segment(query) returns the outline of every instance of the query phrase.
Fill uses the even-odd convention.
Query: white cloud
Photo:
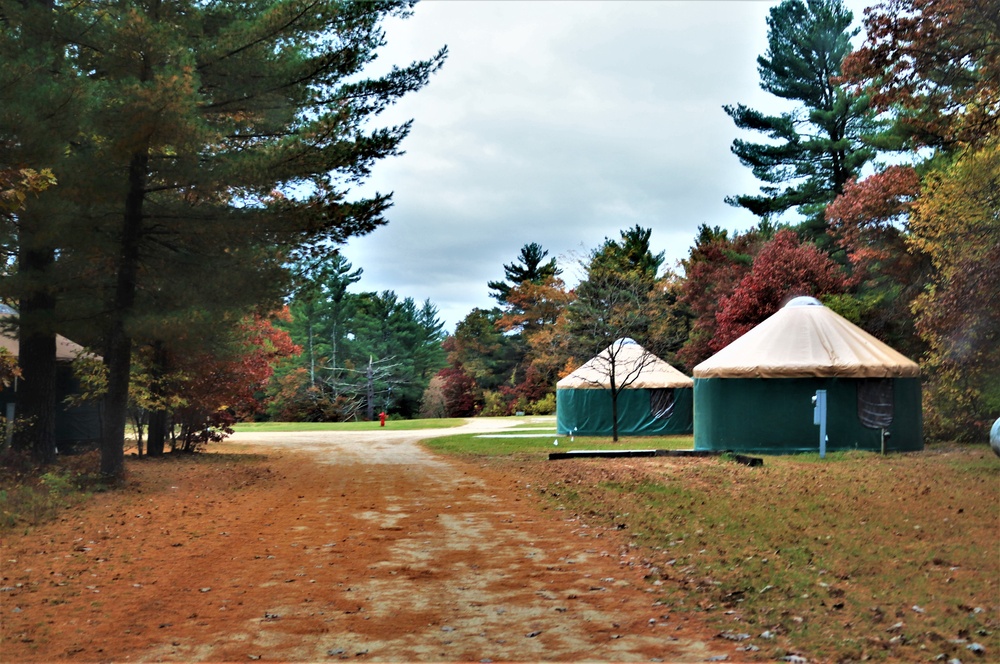
[[[450,59],[426,88],[402,100],[379,119],[380,126],[414,119],[413,130],[402,146],[407,154],[378,164],[365,191],[393,191],[395,205],[388,213],[389,224],[364,238],[351,239],[343,254],[366,272],[358,286],[365,290],[393,290],[402,297],[429,298],[440,310],[449,330],[475,306],[492,307],[486,281],[503,278],[502,265],[513,261],[525,243],[538,242],[572,274],[568,261],[636,223],[653,229],[654,251],[665,251],[670,265],[687,254],[699,223],[743,230],[757,221],[751,214],[724,204],[727,195],[756,191],[757,182],[728,150],[737,131],[721,105],[743,103],[758,108],[774,107],[775,100],[759,89],[755,60],[766,48],[767,2],[554,2],[422,2],[409,20],[386,23],[387,43],[376,64],[382,67],[428,57],[447,43]],[[863,3],[848,2],[859,20]]]

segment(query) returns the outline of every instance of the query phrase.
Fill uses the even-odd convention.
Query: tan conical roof
[[[694,378],[775,378],[820,377],[873,378],[882,377],[915,377],[920,375],[919,365],[809,296],[794,299],[773,315],[694,368]]]
[[[613,344],[570,374],[557,382],[557,389],[610,389],[610,370],[613,359],[617,384],[621,385],[623,381],[627,382],[626,389],[650,389],[684,387],[693,387],[693,380],[682,373],[658,357],[650,353],[633,339],[618,339]]]

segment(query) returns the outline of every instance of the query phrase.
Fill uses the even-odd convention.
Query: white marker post
[[[820,443],[819,446],[821,458],[825,458],[827,437],[826,433],[827,421],[827,390],[817,390],[815,394],[812,398],[812,403],[814,407],[814,415],[813,424],[819,426]]]

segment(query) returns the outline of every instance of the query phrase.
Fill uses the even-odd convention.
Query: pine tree
[[[419,305],[410,298],[399,299],[394,291],[350,293],[346,289],[360,280],[362,271],[338,255],[319,269],[311,282],[297,293],[290,306],[292,320],[286,326],[292,338],[303,350],[301,357],[285,364],[278,379],[285,385],[298,379],[307,387],[293,391],[293,395],[275,394],[273,410],[290,412],[297,407],[306,419],[337,420],[361,416],[371,419],[381,410],[406,417],[416,416],[420,409],[420,398],[434,374],[444,365],[443,335],[437,309],[429,300]],[[306,406],[304,396],[312,403]]]
[[[4,30],[0,31],[0,160],[0,168],[15,175],[21,183],[21,195],[2,217],[5,271],[0,296],[18,304],[19,363],[22,377],[17,392],[17,416],[22,423],[14,439],[14,447],[31,452],[36,460],[45,464],[55,460],[56,360],[56,293],[66,286],[52,277],[57,270],[56,238],[66,231],[57,181],[66,169],[68,144],[78,135],[73,119],[82,111],[79,78],[68,64],[58,41],[52,0],[39,0],[32,2],[3,3],[0,7]],[[41,173],[47,175],[48,182],[32,183]]]
[[[353,269],[353,265],[339,252],[306,272],[304,282],[297,292],[291,304],[292,324],[290,328],[293,338],[303,349],[304,359],[307,363],[310,386],[316,388],[321,380],[328,380],[333,384],[339,381],[342,364],[340,349],[347,331],[346,323],[353,313],[354,301],[348,295],[347,289],[352,285],[359,282],[363,273],[363,268]],[[317,376],[320,366],[324,369],[324,377]]]
[[[78,270],[90,269],[99,291],[90,308],[101,319],[104,354],[109,376],[101,470],[106,476],[121,477],[130,359],[138,341],[152,338],[158,320],[271,304],[286,284],[282,266],[289,259],[321,251],[381,225],[390,200],[385,194],[348,202],[347,190],[366,176],[375,161],[395,153],[410,124],[372,130],[365,124],[400,96],[423,86],[443,61],[446,51],[373,79],[362,75],[384,41],[379,22],[388,15],[406,15],[413,3],[405,0],[358,3],[304,3],[297,0],[204,3],[148,1],[125,3],[86,2],[53,5],[55,39],[78,74],[86,73],[85,111],[73,117],[78,127],[69,151],[76,164],[72,183],[60,177],[60,197],[74,202],[76,231],[51,239],[48,247]],[[196,283],[194,304],[185,302],[192,278],[175,283],[163,275],[178,274],[183,266]],[[3,2],[3,16],[13,16],[18,2]]]
[[[524,356],[523,349],[516,339],[500,331],[498,324],[502,316],[502,311],[498,308],[487,309],[475,308],[457,324],[454,335],[448,338],[447,343],[449,365],[464,372],[474,380],[479,391],[483,392],[496,389],[506,381],[517,369]]]
[[[537,243],[528,243],[522,247],[516,262],[503,265],[505,276],[505,281],[488,281],[488,287],[492,291],[491,296],[503,305],[507,303],[506,299],[511,289],[525,282],[540,283],[549,277],[557,277],[562,271],[557,267],[555,257],[543,263],[549,252],[545,250]]]
[[[852,93],[836,82],[844,59],[851,51],[850,40],[858,31],[850,29],[853,14],[844,8],[840,0],[786,0],[770,10],[768,20],[768,51],[757,59],[761,88],[777,97],[799,104],[795,110],[777,115],[769,115],[740,104],[723,108],[740,129],[763,134],[770,140],[760,143],[736,138],[731,151],[764,183],[761,195],[735,195],[725,200],[732,205],[745,208],[764,220],[794,209],[805,217],[801,230],[806,237],[824,247],[831,247],[823,210],[874,155],[874,151],[863,143],[863,139],[874,131],[874,125],[866,97]]]
[[[665,251],[654,255],[650,248],[651,230],[637,226],[620,232],[620,242],[606,238],[602,246],[592,257],[588,272],[600,269],[618,273],[632,273],[638,278],[650,283],[657,279],[659,270],[665,259]]]

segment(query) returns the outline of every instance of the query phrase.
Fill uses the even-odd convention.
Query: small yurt
[[[881,450],[885,432],[885,450],[908,451],[923,449],[920,370],[917,364],[810,297],[796,297],[769,318],[694,368],[695,450],[747,452],[779,454],[819,450],[819,427],[814,422],[813,397],[819,389],[827,392],[827,451],[848,450]]]
[[[693,381],[666,362],[650,353],[633,339],[620,339],[557,383],[556,399],[557,429],[559,433],[589,436],[613,434],[613,426],[610,378],[613,370],[616,385],[625,385],[618,393],[618,435],[623,436],[654,436],[692,433]]]

